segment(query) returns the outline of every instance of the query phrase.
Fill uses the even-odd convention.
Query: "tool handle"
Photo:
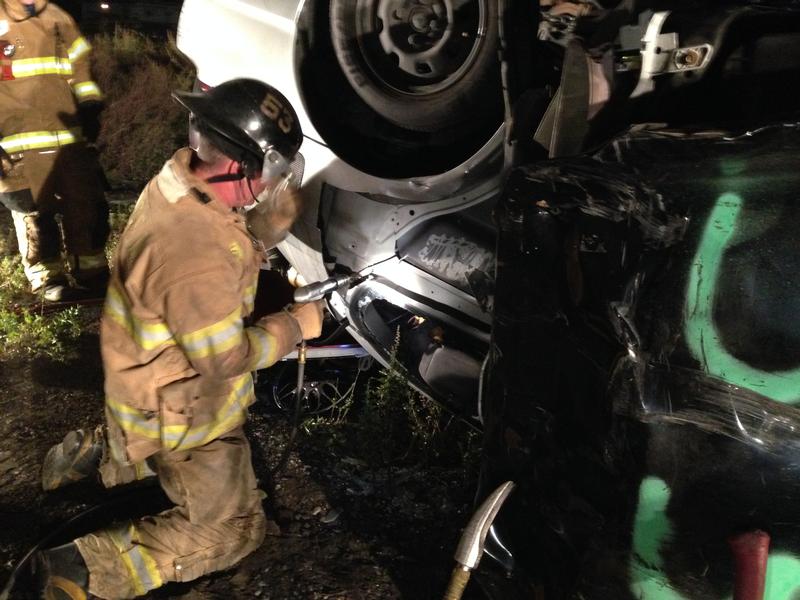
[[[461,600],[462,597],[470,577],[470,571],[461,565],[457,565],[452,572],[448,587],[442,600]]]
[[[728,542],[734,557],[735,579],[733,600],[763,600],[764,596],[770,540],[770,536],[766,532],[759,530],[751,530],[729,538]]]

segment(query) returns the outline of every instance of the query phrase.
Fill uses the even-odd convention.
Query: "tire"
[[[462,126],[470,130],[486,129],[485,119],[496,117],[496,108],[502,99],[497,60],[498,33],[497,9],[495,0],[330,0],[331,39],[338,64],[350,86],[367,105],[386,120],[406,130],[425,132],[436,132]]]

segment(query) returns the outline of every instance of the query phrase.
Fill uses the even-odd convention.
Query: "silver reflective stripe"
[[[199,339],[188,339],[185,337],[181,337],[181,345],[189,354],[205,356],[219,353],[218,348],[224,348],[227,350],[225,342],[229,342],[232,338],[241,336],[243,329],[243,324],[241,320],[237,318],[237,322],[230,324],[224,329],[218,332]]]
[[[73,62],[82,56],[82,55],[91,50],[91,46],[86,39],[82,35],[75,40],[71,46],[68,51],[69,60]]]
[[[274,337],[263,329],[259,327],[251,327],[247,329],[247,335],[251,345],[259,350],[251,366],[251,370],[256,370],[265,368],[271,365],[274,361],[276,349],[276,341]]]
[[[99,87],[94,82],[90,81],[74,85],[73,90],[75,94],[79,100],[83,99],[89,96],[96,96],[100,97],[101,93]]]
[[[171,442],[180,441],[180,448],[186,449],[206,443],[220,434],[231,429],[240,421],[245,419],[245,410],[249,403],[241,400],[251,398],[254,393],[254,386],[252,378],[248,373],[238,380],[230,396],[222,410],[216,415],[214,421],[202,426],[192,428],[187,432],[165,433],[164,439]]]
[[[131,582],[137,595],[141,595],[164,584],[157,567],[156,563],[143,546],[133,540],[136,532],[133,523],[129,522],[106,530],[120,554],[120,557],[128,570]]]
[[[82,137],[79,130],[61,130],[59,131],[45,131],[14,134],[5,137],[0,140],[0,145],[7,153],[18,152],[30,149],[56,147],[82,141]]]

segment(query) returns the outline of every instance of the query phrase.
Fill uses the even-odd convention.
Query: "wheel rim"
[[[385,89],[408,95],[423,96],[438,92],[457,83],[474,64],[484,41],[487,24],[487,10],[485,0],[359,0],[357,7],[358,15],[357,31],[360,50],[375,82]]]
[[[340,380],[333,380],[311,381],[305,384],[301,392],[301,401],[302,411],[306,416],[319,414],[332,409],[344,397],[339,390]],[[296,397],[297,389],[295,383],[287,383],[273,390],[273,398],[276,405],[282,410],[289,410],[293,407]]]

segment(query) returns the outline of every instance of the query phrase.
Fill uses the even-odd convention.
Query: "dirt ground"
[[[441,598],[452,566],[451,557],[462,528],[469,518],[474,482],[470,469],[441,467],[434,464],[372,468],[354,456],[323,427],[299,435],[285,470],[272,481],[269,475],[283,449],[290,430],[288,416],[276,410],[269,400],[262,399],[253,407],[248,430],[260,485],[270,493],[264,507],[275,523],[262,547],[233,569],[186,585],[171,584],[145,597],[201,600],[219,598],[375,600],[399,598],[419,600]],[[75,357],[63,364],[47,360],[13,361],[0,364],[0,557],[0,582],[5,583],[17,563],[35,543],[55,532],[48,545],[56,544],[96,528],[101,523],[138,513],[164,502],[157,486],[125,491],[103,490],[96,482],[83,482],[46,495],[39,487],[39,467],[46,451],[70,429],[91,426],[100,421],[102,410],[102,369],[100,365],[97,326],[99,308],[89,308]],[[64,529],[65,522],[98,505],[88,517],[79,517]],[[18,583],[10,598],[23,598]],[[468,598],[480,598],[475,590],[468,591]]]

